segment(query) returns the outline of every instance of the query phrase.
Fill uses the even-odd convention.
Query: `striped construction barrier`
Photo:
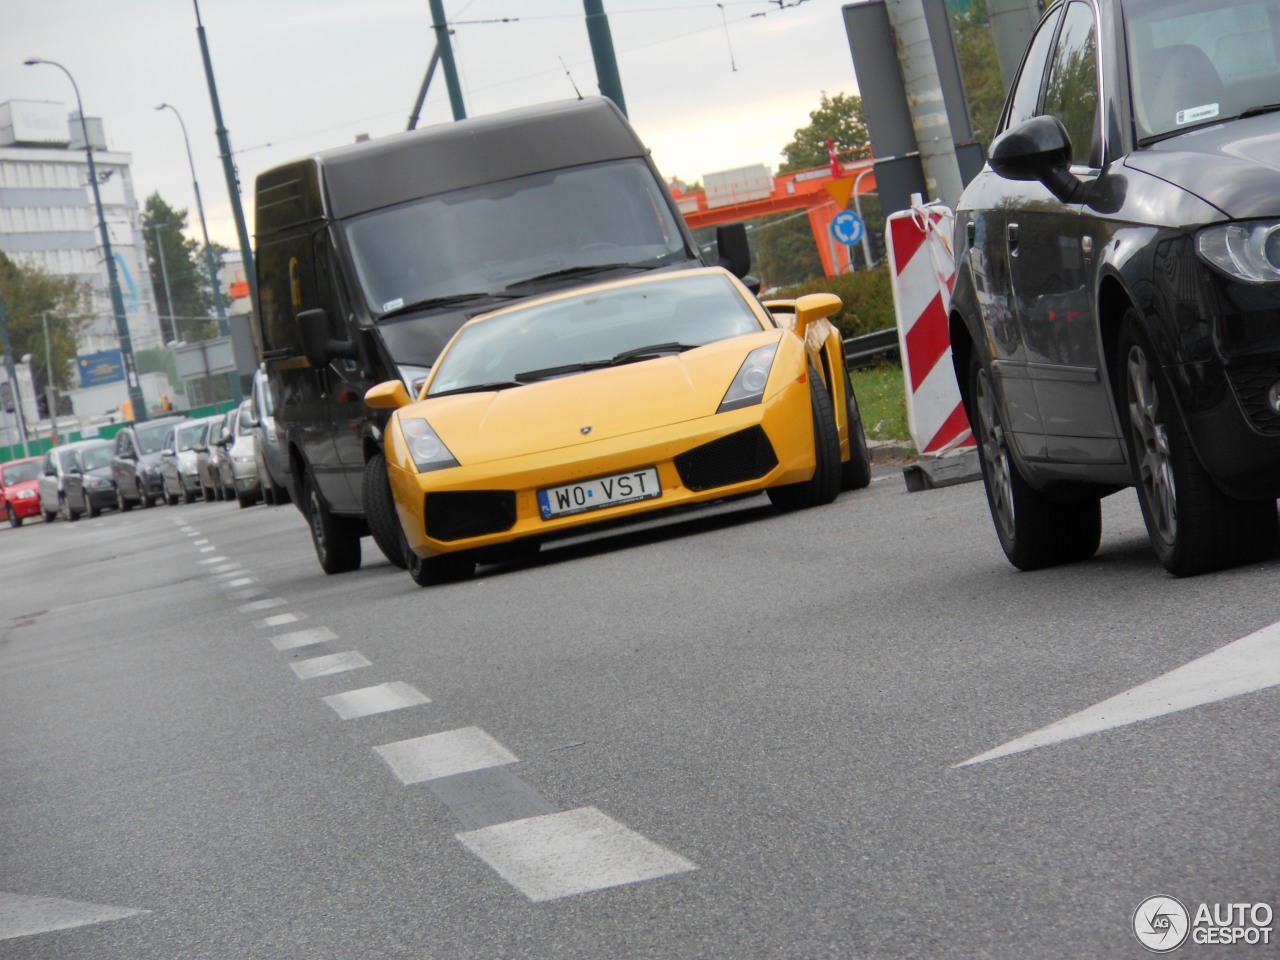
[[[953,212],[941,204],[916,204],[910,209],[894,213],[887,219],[887,248],[907,400],[908,424],[917,452],[937,456],[974,448],[975,442],[963,407],[952,364],[948,325],[949,301],[955,278],[952,244]]]

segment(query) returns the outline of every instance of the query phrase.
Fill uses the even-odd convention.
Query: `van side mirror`
[[[299,312],[297,319],[304,355],[313,367],[321,368],[327,365],[331,360],[341,358],[355,358],[357,354],[354,342],[330,337],[326,312],[320,307]]]
[[[735,222],[717,227],[716,238],[718,253],[718,264],[740,279],[745,278],[751,267],[751,256],[745,224],[741,222]]]
[[[368,390],[365,395],[365,401],[368,406],[374,409],[385,410],[394,410],[406,406],[412,402],[404,382],[399,379],[378,384]]]
[[[819,320],[828,318],[838,313],[843,305],[840,297],[829,293],[816,293],[802,296],[795,301],[795,315],[794,332],[799,336],[804,337],[809,326]]]

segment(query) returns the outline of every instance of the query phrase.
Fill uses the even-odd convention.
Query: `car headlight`
[[[716,413],[724,412],[756,404],[761,402],[778,346],[776,342],[757,348],[748,354],[722,400]]]
[[[1255,283],[1280,281],[1280,220],[1263,220],[1244,223],[1219,224],[1201,230],[1197,237],[1197,249],[1201,256],[1209,263],[1232,278]]]
[[[88,483],[89,488],[92,490],[101,490],[110,488],[111,484],[110,482],[102,479],[91,479]]]
[[[417,469],[421,472],[425,472],[458,466],[458,462],[427,421],[420,418],[402,418],[400,422],[400,428]]]
[[[37,495],[34,491],[29,490],[21,490],[16,495],[16,499],[23,500],[35,499]]]
[[[423,385],[431,372],[431,367],[401,364],[398,369],[411,397],[417,398]]]

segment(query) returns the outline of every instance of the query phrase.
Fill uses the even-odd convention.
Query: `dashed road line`
[[[283,613],[270,616],[258,621],[258,628],[271,628],[291,623],[297,622],[305,618],[305,614],[287,613]]]
[[[356,650],[323,656],[299,662],[290,665],[300,680],[312,679],[370,666],[371,662]]]
[[[461,773],[517,762],[518,758],[487,733],[476,726],[459,729],[379,746],[374,748],[403,784],[412,784]]]
[[[317,644],[338,639],[337,635],[327,627],[314,627],[275,636],[271,638],[272,645],[279,651],[283,651]]]
[[[240,613],[252,613],[275,608],[286,605],[286,601],[279,598],[268,598],[241,605],[237,608]]]
[[[429,703],[430,699],[408,683],[396,681],[323,697],[323,701],[335,711],[341,719],[346,720],[383,713]]]

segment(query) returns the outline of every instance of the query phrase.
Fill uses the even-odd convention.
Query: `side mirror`
[[[718,255],[718,264],[740,279],[745,278],[751,267],[751,255],[745,225],[741,221],[717,227],[716,236]]]
[[[1083,188],[1083,183],[1070,172],[1072,148],[1069,136],[1061,121],[1051,116],[1036,116],[1001,134],[991,145],[989,162],[993,170],[1002,178],[1018,181],[1039,181],[1062,203],[1071,203]]]
[[[321,368],[327,365],[331,360],[341,358],[353,358],[357,356],[354,342],[347,340],[339,340],[330,337],[327,316],[323,309],[317,308],[299,312],[297,319],[304,354],[312,367]]]
[[[403,380],[394,380],[378,384],[368,390],[365,395],[365,403],[373,409],[384,410],[394,410],[409,405],[412,401]]]
[[[829,318],[839,312],[843,305],[841,299],[833,293],[816,293],[802,296],[795,301],[795,321],[793,329],[795,333],[803,338],[806,334],[808,327],[816,321]]]
[[[176,457],[176,452],[171,449],[167,448],[163,450],[162,449],[161,454],[162,458],[172,458]]]
[[[258,427],[260,423],[259,419],[254,411],[251,408],[245,411],[243,415],[242,425],[246,426],[250,428]]]

